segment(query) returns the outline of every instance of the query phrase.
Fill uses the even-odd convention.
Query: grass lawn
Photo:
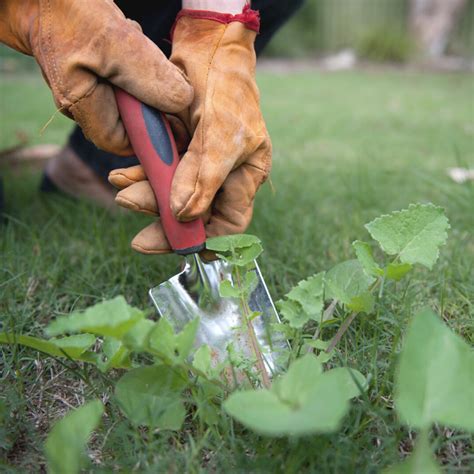
[[[444,207],[452,225],[449,238],[433,271],[419,270],[406,281],[386,286],[383,302],[376,314],[356,319],[338,346],[339,363],[356,368],[372,378],[367,398],[356,400],[338,433],[295,439],[270,439],[253,434],[226,418],[222,429],[206,430],[188,421],[182,433],[163,432],[152,436],[135,432],[117,412],[111,411],[90,444],[95,471],[187,472],[377,472],[402,458],[413,446],[412,434],[400,425],[393,411],[393,374],[404,331],[412,315],[425,305],[435,309],[452,329],[473,344],[474,288],[474,185],[456,185],[446,177],[446,167],[474,164],[474,83],[471,76],[387,72],[309,73],[274,75],[263,71],[259,76],[264,113],[274,145],[274,162],[271,183],[264,186],[258,197],[251,232],[262,238],[265,249],[260,265],[275,300],[282,296],[299,280],[353,256],[351,242],[368,237],[362,225],[380,214],[407,207],[411,202],[431,202]],[[50,319],[122,293],[132,305],[148,307],[147,288],[176,273],[177,257],[143,257],[129,250],[129,239],[150,219],[130,214],[112,215],[89,204],[38,195],[39,175],[3,171],[6,199],[6,222],[0,226],[0,319],[4,329],[39,336]],[[92,398],[94,389],[111,397],[110,385],[118,374],[102,376],[92,369],[67,367],[57,361],[21,347],[0,347],[0,470],[15,472],[44,470],[43,440],[51,424],[69,410]],[[37,142],[63,142],[71,125],[58,114],[40,138],[37,133],[54,111],[49,91],[38,76],[7,76],[0,79],[0,148],[14,145],[16,130],[23,130]],[[473,439],[462,433],[437,427],[432,434],[439,459],[451,473],[474,471]],[[336,330],[328,327],[321,336],[327,340]]]

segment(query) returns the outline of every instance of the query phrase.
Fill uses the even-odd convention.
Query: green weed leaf
[[[281,315],[288,323],[291,327],[297,329],[302,327],[309,320],[309,316],[304,312],[300,304],[294,301],[290,300],[281,300],[277,302],[277,306]]]
[[[79,357],[86,351],[94,345],[96,341],[96,337],[91,334],[82,334],[56,339],[52,339],[48,342],[50,342],[63,351],[67,354],[70,358],[75,359]]]
[[[256,288],[258,284],[258,278],[257,274],[253,271],[247,271],[244,277],[243,285],[244,294],[251,294]]]
[[[262,253],[263,249],[260,244],[254,244],[252,246],[236,250],[233,255],[231,254],[216,254],[221,258],[222,258],[233,265],[241,267],[245,267],[251,263]]]
[[[313,355],[309,354],[295,361],[289,368],[285,375],[275,380],[272,387],[273,391],[277,394],[279,399],[293,405],[302,405],[313,387],[315,381],[320,377],[323,372],[322,364]]]
[[[271,330],[282,334],[286,339],[290,339],[290,340],[296,337],[297,332],[295,328],[294,328],[288,324],[284,323],[274,323],[272,324],[271,325]],[[278,308],[281,309],[280,308],[281,301],[280,301],[276,303]],[[282,311],[280,310],[280,315],[284,316]]]
[[[322,364],[328,362],[334,355],[334,350],[329,353],[325,352],[329,346],[331,341],[325,341],[320,339],[312,340],[306,340],[303,348],[303,352],[307,346],[311,348],[316,349],[320,352],[316,357],[317,361]]]
[[[48,466],[48,472],[55,474],[74,474],[79,472],[84,464],[84,450],[88,440],[92,432],[99,424],[104,408],[99,399],[88,403],[77,409],[71,411],[63,418],[56,423],[49,434],[45,444],[45,450]]]
[[[106,337],[103,342],[101,354],[97,357],[97,366],[103,373],[113,368],[125,368],[131,366],[129,350],[123,345],[121,341],[111,337]]]
[[[135,325],[140,320],[144,318],[144,314],[141,310],[132,307],[128,304],[123,296],[119,296],[113,299],[99,303],[83,311],[75,312],[70,315],[58,318],[47,327],[46,332],[49,336],[53,336],[61,334],[85,332],[95,334],[101,336],[111,336],[119,339]]]
[[[231,281],[227,280],[222,280],[219,286],[219,293],[221,297],[226,298],[239,298],[240,294],[240,293],[239,289],[233,286]]]
[[[229,397],[224,404],[225,410],[233,417],[256,432],[271,436],[304,435],[316,433],[334,432],[339,426],[349,407],[349,400],[360,393],[348,369],[336,369],[323,373],[321,363],[312,355],[307,355],[292,364],[288,372],[279,379],[275,380],[270,390],[256,390],[236,392]],[[353,376],[357,379],[361,386],[365,386],[365,378],[358,371],[352,371]]]
[[[149,338],[149,346],[152,351],[155,351],[161,355],[173,360],[175,357],[175,349],[176,345],[173,327],[167,319],[162,317],[158,322],[150,333]]]
[[[212,355],[211,348],[207,345],[201,345],[194,355],[193,362],[193,366],[200,371],[209,376],[212,374]]]
[[[213,350],[207,345],[201,345],[197,351],[195,352],[192,365],[198,370],[206,375],[210,379],[216,379],[222,371],[226,364],[225,362],[218,362],[216,353],[213,354]],[[201,381],[202,385],[206,385],[205,381]],[[213,384],[212,387],[216,387]]]
[[[425,310],[414,317],[408,330],[400,358],[396,382],[395,405],[400,416],[405,423],[414,428],[428,429],[433,422],[474,432],[474,353],[467,343],[454,333],[430,310]]]
[[[180,429],[184,420],[186,412],[180,395],[187,383],[187,375],[167,366],[161,365],[134,369],[128,372],[118,381],[115,391],[115,395],[124,413],[131,422],[136,426],[144,425],[153,428],[176,430]]]
[[[408,263],[397,263],[395,262],[388,265],[385,270],[385,274],[386,278],[398,281],[404,277],[412,268],[412,265]]]
[[[281,314],[288,322],[292,328],[300,328],[310,320],[319,321],[324,304],[323,296],[324,292],[324,272],[319,273],[299,282],[286,296],[286,300],[280,300],[277,304]]]
[[[199,325],[199,318],[196,318],[186,324],[182,331],[176,335],[175,339],[176,349],[179,355],[180,361],[185,361],[189,356],[193,348],[196,335]]]
[[[377,218],[365,226],[371,235],[388,255],[397,255],[402,263],[414,264],[419,263],[431,269],[439,256],[439,247],[446,242],[449,223],[442,208],[429,204],[412,204],[406,210],[398,211]]]
[[[362,312],[368,313],[372,312],[375,304],[375,298],[371,292],[367,291],[357,296],[354,296],[347,305],[350,310],[357,313]]]
[[[19,344],[39,351],[54,357],[68,357],[75,360],[92,361],[87,351],[96,342],[96,337],[91,334],[84,334],[71,336],[58,339],[53,339],[47,340],[30,336],[10,333],[0,333],[0,343],[9,344]]]
[[[218,252],[229,252],[235,250],[246,248],[250,247],[256,244],[262,244],[259,238],[253,235],[247,234],[233,234],[235,235],[220,236],[207,239],[206,244],[206,248],[213,251]]]
[[[185,325],[181,333],[175,334],[172,326],[166,318],[161,318],[149,335],[148,343],[151,350],[156,352],[161,356],[178,363],[186,361],[190,354],[193,347],[196,334],[199,324],[199,320],[197,317]]]
[[[123,336],[122,341],[125,346],[129,349],[138,352],[144,352],[148,349],[148,344],[149,336],[151,332],[155,327],[157,323],[151,320],[147,319],[141,319]]]
[[[361,241],[356,240],[352,244],[355,251],[358,262],[359,261],[367,275],[375,277],[383,275],[383,271],[378,265],[373,256],[371,247],[368,243]]]
[[[246,266],[259,256],[263,250],[260,239],[255,236],[247,234],[236,234],[234,235],[222,236],[210,238],[206,242],[206,249],[218,252],[217,255],[232,264],[238,266]]]
[[[320,317],[324,304],[323,296],[324,292],[324,280],[325,272],[321,272],[299,282],[287,295],[288,299],[298,302],[308,316],[308,318],[318,321]]]
[[[350,260],[341,263],[335,266],[325,274],[325,297],[328,299],[336,299],[349,307],[351,306],[356,307],[361,305],[368,308],[370,303],[369,299],[365,296],[370,286],[375,280],[372,276],[367,275],[361,263],[357,260]]]

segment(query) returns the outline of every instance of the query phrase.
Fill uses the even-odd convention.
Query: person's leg
[[[4,197],[3,184],[3,180],[1,176],[0,177],[0,225],[2,224],[4,217],[3,218],[4,206]]]
[[[60,189],[64,192],[77,196],[89,196],[93,195],[95,200],[107,205],[113,203],[114,191],[109,187],[107,179],[109,172],[114,169],[127,167],[138,163],[135,157],[120,157],[98,149],[89,141],[85,137],[80,128],[76,125],[69,138],[67,144],[59,155],[48,162],[41,190],[48,191]],[[118,0],[116,2],[126,16],[138,22],[147,36],[158,45],[168,57],[171,52],[171,44],[169,40],[169,33],[176,16],[181,6],[181,0],[156,0],[152,2],[144,1]],[[254,0],[251,7],[260,11],[261,24],[260,33],[257,37],[255,47],[258,56],[276,32],[292,15],[300,7],[304,0]],[[71,189],[71,180],[77,180],[79,185]],[[95,187],[98,192],[91,192]]]

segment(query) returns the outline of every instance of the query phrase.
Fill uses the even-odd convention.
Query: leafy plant
[[[410,272],[415,264],[419,264],[431,269],[439,255],[439,247],[446,242],[449,223],[442,208],[429,204],[412,204],[407,209],[382,216],[372,221],[365,226],[369,233],[385,254],[385,260],[382,265],[374,258],[372,246],[369,242],[355,241],[352,245],[357,259],[342,262],[325,272],[321,272],[298,284],[278,305],[281,314],[292,328],[298,330],[293,338],[298,346],[295,350],[299,353],[301,344],[307,343],[308,338],[318,339],[322,327],[334,322],[333,318],[336,308],[341,309],[344,320],[325,351],[330,354],[358,314],[372,312],[379,298],[383,295],[383,287],[387,281],[398,281]],[[304,331],[304,325],[312,321],[316,321],[320,324],[312,336]],[[325,301],[331,302],[323,312]],[[310,292],[303,291],[304,288],[311,288]]]
[[[417,264],[431,269],[438,258],[439,248],[446,241],[449,224],[442,209],[431,204],[415,204],[404,210],[380,217],[367,224],[366,228],[379,247],[374,257],[374,244],[360,241],[353,242],[355,257],[299,282],[278,304],[283,321],[274,327],[292,341],[287,372],[270,380],[253,327],[253,320],[260,315],[251,311],[246,303],[257,282],[253,260],[263,251],[260,240],[255,236],[239,235],[209,239],[207,248],[232,265],[232,281],[226,279],[219,287],[221,298],[239,298],[243,312],[243,329],[251,342],[253,354],[246,356],[229,347],[229,361],[216,363],[212,348],[205,345],[196,348],[194,341],[200,320],[195,319],[176,334],[167,319],[148,319],[144,311],[130,306],[122,296],[54,320],[46,329],[47,339],[0,332],[0,343],[21,344],[55,357],[95,365],[101,372],[122,369],[110,402],[116,405],[136,430],[180,430],[187,414],[199,420],[201,426],[216,427],[225,412],[246,427],[262,435],[276,437],[288,436],[292,437],[337,431],[350,406],[350,400],[365,391],[369,383],[365,376],[355,369],[327,364],[336,352],[337,343],[357,315],[374,311],[383,295],[385,285],[404,278]],[[405,462],[392,468],[390,472],[420,472],[420,466],[428,472],[439,472],[429,444],[429,430],[434,422],[474,432],[474,419],[472,414],[474,361],[472,351],[461,339],[450,332],[432,312],[426,310],[415,317],[408,331],[396,377],[395,405],[402,422],[420,432],[414,452]],[[91,433],[98,424],[103,411],[102,402],[95,400],[72,412],[56,424],[49,435],[45,448],[51,472],[77,472],[82,465],[84,447]],[[323,328],[338,324],[338,329],[331,341],[322,339]],[[236,377],[235,373],[242,370],[247,378]]]
[[[260,315],[252,311],[248,305],[248,297],[256,287],[258,280],[253,261],[264,251],[259,238],[251,235],[239,234],[212,238],[206,242],[206,249],[216,252],[216,255],[232,265],[232,271],[233,283],[227,280],[220,282],[219,291],[221,297],[239,298],[240,302],[241,313],[246,334],[256,360],[257,369],[263,385],[268,388],[270,387],[270,376],[265,365],[264,358],[251,320]],[[252,370],[245,370],[247,376],[252,380]]]
[[[84,449],[90,436],[99,423],[103,413],[104,408],[102,404],[99,400],[89,402],[77,409],[70,412],[62,419],[55,424],[48,436],[45,446],[45,451],[48,464],[48,472],[55,474],[74,474],[80,471],[84,464]]]
[[[388,470],[389,474],[422,472],[439,473],[440,469],[433,458],[429,442],[429,430],[434,423],[466,430],[474,433],[474,353],[465,341],[450,331],[431,310],[424,310],[413,318],[407,333],[401,354],[395,381],[395,405],[402,422],[412,428],[421,430],[413,454],[403,463]]]
[[[295,435],[301,435],[317,433],[329,433],[337,430],[342,419],[349,409],[349,400],[358,395],[366,382],[364,376],[358,371],[340,368],[323,372],[322,364],[313,354],[308,354],[293,363],[287,373],[275,381],[270,389],[250,390],[236,392],[229,397],[224,404],[225,410],[232,416],[246,426],[260,433],[272,436]]]
[[[404,31],[386,25],[385,27],[373,29],[361,37],[358,43],[357,48],[359,55],[363,58],[374,61],[391,62],[397,62],[402,63],[408,61],[415,49],[414,45],[409,36]]]
[[[430,428],[432,424],[437,423],[474,432],[474,353],[464,340],[450,331],[432,311],[426,309],[414,318],[407,333],[396,378],[395,404],[402,421],[411,427],[422,430]]]

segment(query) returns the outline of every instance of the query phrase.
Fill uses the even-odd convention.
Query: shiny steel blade
[[[192,319],[199,317],[200,321],[196,339],[196,347],[205,344],[210,346],[218,361],[224,361],[228,354],[228,346],[231,342],[235,350],[250,358],[254,357],[243,315],[243,306],[248,305],[251,311],[261,313],[251,321],[269,373],[279,373],[285,368],[283,364],[288,353],[288,343],[280,332],[275,331],[272,325],[281,322],[277,313],[256,261],[250,271],[254,271],[258,279],[256,286],[245,303],[236,298],[220,297],[219,286],[222,281],[227,280],[233,282],[232,265],[221,260],[210,262],[203,262],[197,254],[186,257],[184,270],[158,286],[151,289],[149,294],[161,317],[165,317],[173,326],[176,331],[180,331]]]

